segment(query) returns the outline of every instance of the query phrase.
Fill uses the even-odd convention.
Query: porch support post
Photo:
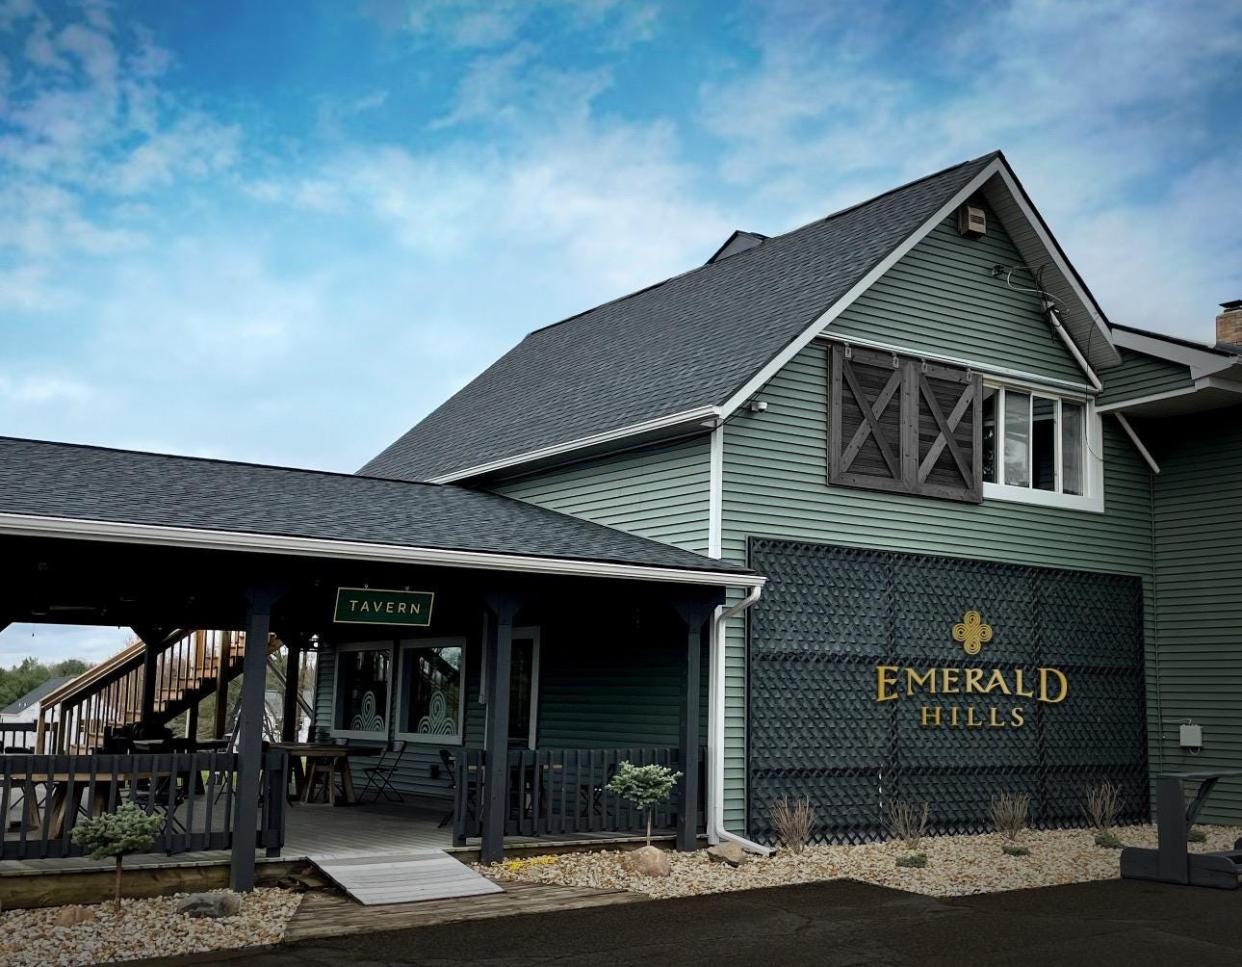
[[[268,639],[272,606],[277,594],[271,587],[256,587],[250,591],[247,607],[237,744],[239,761],[231,861],[230,886],[234,891],[245,892],[253,889],[255,880],[255,861],[263,735],[264,701]]]
[[[162,643],[163,634],[154,629],[138,628],[130,628],[144,644],[142,689],[140,703],[140,721],[147,725],[153,717],[154,711],[158,654],[155,649]]]
[[[487,723],[485,735],[485,783],[482,799],[482,839],[480,857],[482,863],[500,862],[504,855],[504,836],[507,807],[509,771],[507,766],[511,657],[514,619],[521,604],[519,595],[507,592],[485,595],[485,602],[491,612],[486,643],[487,653],[487,678],[485,692],[487,708]]]
[[[684,689],[679,734],[682,755],[681,766],[683,776],[679,783],[681,794],[681,808],[678,814],[676,846],[679,851],[692,851],[697,848],[700,757],[700,696],[702,685],[702,671],[701,656],[704,629],[715,608],[723,602],[723,592],[680,596],[673,601],[674,607],[684,623],[687,635]]]
[[[291,637],[285,641],[287,648],[283,702],[281,736],[282,742],[292,742],[296,740],[296,730],[298,710],[298,699],[300,688],[300,665],[302,642],[301,637]]]

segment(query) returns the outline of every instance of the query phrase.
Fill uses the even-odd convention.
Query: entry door
[[[539,669],[539,628],[514,628],[512,643],[508,743],[510,748],[535,748],[537,736]]]

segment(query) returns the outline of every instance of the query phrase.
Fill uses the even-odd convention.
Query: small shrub
[[[1096,833],[1094,840],[1096,845],[1104,848],[1115,849],[1121,849],[1125,846],[1120,839],[1111,831],[1104,831]]]
[[[774,802],[770,810],[770,819],[782,846],[794,853],[802,853],[809,841],[817,818],[808,798],[804,797],[792,802],[787,798],[782,798]]]
[[[929,804],[925,802],[919,807],[909,802],[898,800],[884,805],[884,825],[891,837],[902,841],[907,850],[912,852],[916,851],[927,832],[929,816]]]
[[[1027,847],[1009,844],[1004,844],[1001,851],[1006,855],[1017,857],[1028,856],[1031,854],[1031,850]]]
[[[82,821],[73,829],[71,836],[74,843],[84,848],[92,860],[115,858],[115,877],[114,898],[119,904],[123,861],[124,856],[149,851],[166,822],[165,817],[157,814],[147,815],[135,803],[126,803],[114,812],[100,814]]]
[[[1030,798],[1029,794],[1005,792],[992,797],[989,809],[989,813],[993,828],[1013,842],[1027,826],[1028,821]]]
[[[928,864],[927,856],[923,853],[913,853],[900,856],[896,859],[896,866],[903,868],[925,868]]]
[[[1187,839],[1188,843],[1201,843],[1206,842],[1207,836],[1205,832],[1192,826],[1187,832]]]
[[[1120,810],[1120,788],[1109,780],[1103,780],[1094,785],[1087,786],[1084,792],[1084,813],[1091,827],[1099,833],[1106,833],[1115,825],[1117,816]]]
[[[655,805],[668,799],[674,787],[683,774],[659,765],[636,766],[628,761],[621,761],[613,777],[608,782],[606,788],[615,794],[634,803],[645,810],[647,823],[646,846],[651,847],[653,811]]]

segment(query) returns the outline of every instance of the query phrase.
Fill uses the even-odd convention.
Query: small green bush
[[[1002,845],[1002,852],[1006,855],[1017,857],[1025,856],[1029,856],[1031,851],[1028,847],[1014,845],[1008,844]]]
[[[1120,849],[1125,846],[1120,839],[1112,831],[1106,831],[1095,834],[1094,841],[1097,846],[1110,849]]]
[[[674,787],[683,774],[659,765],[636,766],[627,760],[619,764],[616,772],[605,787],[611,792],[638,805],[646,811],[647,827],[647,846],[651,845],[652,832],[653,806],[668,799]]]
[[[903,868],[925,868],[928,864],[927,856],[923,853],[913,853],[900,856],[896,859],[896,866]]]
[[[127,855],[145,852],[151,848],[166,822],[165,817],[157,814],[147,815],[133,802],[124,804],[114,812],[103,813],[85,820],[76,825],[71,834],[74,843],[84,848],[92,860],[115,858],[115,880],[114,899],[119,902],[123,859]]]
[[[1207,837],[1206,833],[1203,831],[1192,827],[1187,832],[1187,841],[1190,843],[1202,843],[1206,841]]]

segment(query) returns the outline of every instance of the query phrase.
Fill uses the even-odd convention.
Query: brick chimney
[[[1216,338],[1218,343],[1225,343],[1235,346],[1242,347],[1242,300],[1232,300],[1221,304],[1222,312],[1216,317]]]

